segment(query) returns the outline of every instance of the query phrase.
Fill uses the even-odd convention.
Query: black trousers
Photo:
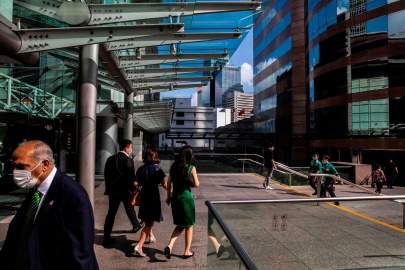
[[[322,185],[321,186],[321,197],[326,197],[326,192],[328,192],[329,193],[331,197],[336,197],[334,190],[334,179],[326,179]]]
[[[104,238],[108,238],[111,237],[112,230],[114,223],[116,214],[118,210],[120,203],[123,202],[126,213],[134,229],[135,228],[141,225],[140,224],[137,218],[136,213],[133,206],[129,203],[129,194],[127,195],[109,195],[109,207],[104,226]]]
[[[383,186],[383,183],[381,182],[377,182],[375,183],[376,185],[376,191],[377,193],[381,193],[381,190]]]
[[[317,180],[316,182],[317,178],[314,176],[310,176],[309,178],[309,182],[310,186],[314,189],[315,193],[317,192]]]

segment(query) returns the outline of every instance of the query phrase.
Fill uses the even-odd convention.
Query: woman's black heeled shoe
[[[168,260],[169,259],[171,258],[171,251],[169,247],[167,245],[164,249],[164,254]]]
[[[190,255],[183,255],[182,258],[184,259],[188,259],[194,256],[195,252],[191,252],[193,253]]]

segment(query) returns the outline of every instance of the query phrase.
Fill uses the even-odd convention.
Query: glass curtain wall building
[[[262,7],[263,12],[254,17],[254,31],[253,35],[254,51],[254,78],[255,130],[273,137],[280,160],[294,164],[303,162],[306,158],[306,142],[305,138],[306,130],[306,86],[305,77],[306,62],[305,51],[305,1],[285,0],[269,0],[263,2]]]
[[[402,109],[405,104],[404,78],[405,58],[405,2],[389,0],[336,0],[332,1],[310,0],[307,5],[308,45],[309,123],[310,139],[310,148],[328,152],[338,159],[384,164],[391,158],[400,163],[404,163],[405,155],[403,151],[405,143],[404,137],[405,117]]]

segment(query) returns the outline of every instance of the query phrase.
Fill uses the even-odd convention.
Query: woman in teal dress
[[[195,205],[191,187],[199,187],[199,182],[196,169],[192,164],[193,156],[191,146],[184,147],[176,160],[170,168],[170,174],[167,185],[167,198],[166,203],[171,204],[173,220],[176,226],[172,234],[168,245],[164,250],[165,256],[170,259],[172,249],[175,242],[180,234],[185,230],[185,247],[183,257],[185,259],[192,257],[195,253],[191,251],[191,247],[193,232],[193,226],[195,223]]]

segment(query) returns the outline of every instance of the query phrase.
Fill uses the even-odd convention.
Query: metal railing
[[[41,117],[54,119],[67,107],[73,103],[73,102],[65,98],[54,95],[46,91],[18,80],[0,72],[0,110],[14,112],[27,113]]]
[[[213,217],[217,222],[227,238],[240,258],[242,263],[246,268],[247,269],[252,270],[256,270],[258,269],[255,265],[253,261],[248,254],[237,238],[221,216],[217,209],[215,207],[212,202],[206,200],[206,204],[210,213],[211,213]]]
[[[285,203],[289,204],[298,203],[314,203],[329,202],[345,202],[368,201],[392,201],[401,203],[403,207],[402,216],[403,214],[403,226],[405,229],[405,195],[396,195],[394,196],[375,196],[353,197],[325,198],[313,198],[291,199],[256,200],[227,200],[207,201],[205,202],[208,208],[209,213],[214,217],[223,231],[223,232],[240,258],[244,266],[249,270],[254,270],[258,269],[251,257],[243,246],[241,242],[235,235],[230,228],[223,217],[218,210],[215,205],[256,204],[281,204]]]

